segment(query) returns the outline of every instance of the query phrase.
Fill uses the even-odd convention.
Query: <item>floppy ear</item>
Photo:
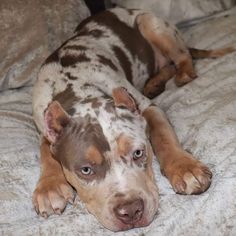
[[[46,138],[52,143],[55,143],[57,138],[58,138],[64,128],[66,127],[70,120],[70,118],[66,112],[65,112],[61,106],[57,101],[52,101],[54,102],[50,103],[44,115],[45,129],[45,134]]]
[[[136,102],[132,95],[129,93],[128,92],[126,88],[122,87],[118,87],[118,88],[113,89],[112,94],[113,99],[116,107],[122,108],[123,107],[135,113],[135,112],[139,113],[139,110]]]

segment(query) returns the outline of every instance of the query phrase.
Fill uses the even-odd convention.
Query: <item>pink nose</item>
[[[118,205],[114,208],[114,212],[117,218],[126,224],[131,224],[135,223],[140,220],[143,214],[144,208],[144,203],[142,199],[137,199],[131,202],[125,202],[119,205]]]

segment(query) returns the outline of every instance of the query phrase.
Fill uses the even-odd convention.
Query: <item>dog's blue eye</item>
[[[81,169],[81,173],[84,175],[89,175],[93,174],[93,172],[91,168],[89,167],[82,167]]]
[[[136,150],[133,154],[133,159],[136,160],[142,157],[143,157],[144,153],[144,151],[142,150]]]

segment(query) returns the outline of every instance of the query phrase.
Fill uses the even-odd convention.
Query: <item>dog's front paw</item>
[[[191,155],[186,152],[184,152],[180,154],[180,156],[175,158],[168,164],[162,170],[169,180],[173,188],[176,193],[185,194],[199,194],[207,190],[211,183],[212,174],[208,167],[199,161],[195,160]]]
[[[42,217],[46,218],[50,215],[55,214],[61,214],[64,210],[68,201],[70,203],[72,204],[74,199],[74,195],[72,187],[67,183],[64,176],[62,175],[57,175],[55,176],[50,176],[44,177],[40,179],[33,194],[33,204],[37,213],[41,215]]]

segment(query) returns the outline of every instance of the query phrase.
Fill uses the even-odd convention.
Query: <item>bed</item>
[[[31,202],[31,197],[39,176],[39,137],[32,118],[31,100],[32,84],[34,83],[38,69],[44,58],[72,34],[76,24],[89,15],[89,11],[83,2],[78,0],[62,1],[64,0],[44,1],[25,1],[24,6],[18,1],[12,1],[2,0],[0,11],[2,15],[0,22],[4,35],[0,40],[1,61],[0,66],[0,204],[0,235],[103,235],[132,236],[181,235],[236,235],[236,52],[215,60],[207,59],[196,61],[195,65],[199,77],[194,81],[181,88],[177,88],[172,80],[168,82],[165,92],[152,101],[157,104],[165,111],[180,140],[183,147],[209,166],[213,173],[213,180],[210,188],[204,193],[200,195],[187,196],[175,194],[166,178],[161,175],[157,161],[153,163],[160,196],[160,207],[154,220],[148,227],[130,230],[126,232],[113,233],[100,225],[94,217],[88,213],[77,198],[73,206],[69,205],[61,216],[51,216],[46,220],[36,215]],[[236,45],[236,7],[232,5],[226,9],[222,10],[218,13],[197,16],[193,19],[188,19],[178,24],[188,45],[192,47],[208,49]]]

